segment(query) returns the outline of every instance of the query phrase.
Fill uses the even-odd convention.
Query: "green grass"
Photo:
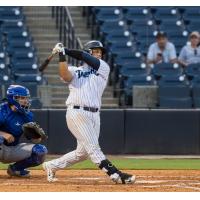
[[[120,169],[138,169],[142,170],[147,169],[193,169],[200,169],[200,159],[136,159],[126,158],[128,159],[122,158],[111,158],[111,161]],[[97,168],[90,160],[87,160],[70,167],[70,169],[97,169]],[[7,165],[5,164],[0,163],[0,169],[7,169]],[[41,169],[41,166],[37,166],[39,167],[35,167],[34,169]]]

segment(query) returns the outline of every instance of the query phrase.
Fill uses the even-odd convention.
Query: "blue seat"
[[[0,84],[3,85],[7,83],[10,83],[12,81],[8,75],[6,74],[2,74],[1,72],[0,77]]]
[[[18,32],[27,31],[26,27],[23,21],[8,21],[10,22],[6,22],[1,25],[0,30],[2,33],[7,34],[10,32]]]
[[[200,16],[200,8],[198,7],[194,8],[196,7],[190,8],[189,7],[185,9],[183,13],[183,17],[184,19],[188,19],[193,21],[193,20],[197,21],[197,20]]]
[[[16,20],[24,20],[25,18],[20,9],[8,9],[4,10],[4,9],[0,11],[0,20],[2,21],[6,21],[11,20],[9,21]]]
[[[107,6],[96,6],[92,8],[92,12],[96,13],[95,14],[100,12],[104,12],[109,13],[109,12],[114,13],[115,10],[120,8],[116,6],[109,6],[111,7]]]
[[[106,22],[102,22],[104,23],[100,25],[100,32],[105,33],[103,34],[112,33],[114,31],[123,30],[124,25],[124,21],[113,21],[115,22],[109,21],[104,21]]]
[[[38,68],[37,64],[25,63],[17,63],[12,65],[11,66],[11,72],[13,75],[18,74],[36,74],[38,73],[37,66]]]
[[[195,108],[200,108],[200,85],[193,85],[192,89],[192,93],[193,103]]]
[[[114,58],[114,63],[117,65],[122,65],[128,63],[134,62],[139,59],[142,59],[139,57],[137,57],[133,54],[135,53],[130,51],[128,52],[122,52],[116,55],[116,58]]]
[[[134,76],[127,78],[129,79],[122,80],[120,84],[122,89],[123,89],[123,92],[120,93],[119,101],[121,101],[118,103],[125,102],[126,105],[131,105],[132,103],[132,87],[137,85],[141,85],[145,86],[146,85],[150,85],[154,84],[154,80],[153,79],[149,80],[148,81],[147,75],[136,75],[138,76]],[[149,77],[150,79],[150,76]]]
[[[200,21],[199,20],[197,21],[192,21],[194,20],[188,22],[190,23],[186,25],[186,26],[190,33],[191,32],[195,30],[196,31],[200,31]]]
[[[148,75],[147,72],[146,67],[143,68],[142,66],[144,66],[141,64],[145,64],[140,61],[142,60],[137,60],[139,61],[135,61],[135,63],[130,64],[130,63],[122,65],[120,68],[119,72],[121,76],[128,77],[136,76],[145,75],[147,76]]]
[[[157,22],[159,26],[159,30],[161,31],[176,30],[181,29],[181,28],[178,24],[177,26],[177,21],[175,20],[160,20]],[[182,23],[181,20],[180,22]]]
[[[164,76],[164,75],[158,80],[157,84],[161,86],[163,85],[174,86],[180,86],[185,85],[187,84],[187,80],[186,77],[177,75],[173,75],[167,76],[169,75],[165,76],[167,75]]]
[[[132,24],[133,21],[140,20],[145,20],[150,18],[150,14],[148,9],[140,7],[139,9],[139,7],[133,8],[135,7],[132,7],[124,9],[124,17],[126,20],[128,24]]]
[[[191,97],[190,88],[189,86],[171,86],[161,85],[163,86],[159,86],[158,93],[159,98],[159,102],[160,108],[174,108],[178,109],[183,108],[191,108],[192,106],[192,101]]]
[[[123,51],[123,52],[127,53],[132,52],[132,48],[130,47],[129,47],[122,45],[117,45],[119,46],[114,46],[110,48],[110,52],[112,55],[112,57],[114,57],[118,56],[119,57],[121,52]]]
[[[152,68],[152,72],[156,79],[159,80],[161,77],[166,76],[164,77],[169,76],[171,77],[172,76],[180,77],[182,75],[182,71],[181,67],[177,64],[167,63],[158,63],[160,64],[155,64],[153,70]]]
[[[157,9],[154,15],[154,16],[156,19],[167,20],[176,20],[180,18],[178,15],[178,13],[176,9],[175,8],[171,8],[167,7],[169,8],[161,8]]]
[[[19,84],[23,84],[21,85],[28,83],[38,84],[42,84],[43,80],[43,78],[39,75],[32,74],[26,75],[28,74],[24,74],[22,75],[15,75],[15,82]]]
[[[118,21],[122,19],[122,17],[120,9],[112,8],[108,9],[110,8],[106,9],[102,9],[98,11],[100,12],[97,12],[95,16],[96,16],[96,21],[97,23],[101,23],[105,21]]]
[[[105,38],[107,43],[110,44],[114,43],[117,44],[123,44],[128,42],[129,40],[130,42],[130,38],[129,37],[124,35],[124,34],[119,32],[118,34],[111,34],[106,36]]]
[[[195,63],[197,64],[191,64],[187,66],[185,70],[185,74],[187,75],[190,80],[197,76],[200,76],[200,63]]]
[[[9,70],[6,64],[5,63],[1,63],[0,61],[0,74],[9,75]]]
[[[11,64],[13,65],[17,63],[36,63],[37,65],[38,60],[36,56],[33,52],[15,52],[13,56],[11,58]]]
[[[8,46],[6,49],[6,50],[9,56],[10,55],[11,56],[12,55],[16,52],[27,53],[27,52],[31,52],[35,54],[36,53],[36,49],[32,46],[31,47],[19,46],[18,47]]]
[[[190,83],[192,86],[199,85],[200,85],[200,77],[198,76],[194,76],[192,80],[191,79]]]

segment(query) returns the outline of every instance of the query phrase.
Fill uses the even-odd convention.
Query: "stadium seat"
[[[135,52],[128,51],[130,52],[121,52],[121,54],[117,54],[117,55],[114,59],[115,66],[116,65],[120,65],[120,66],[127,63],[135,62],[135,60],[141,59],[139,55],[139,57],[135,57],[137,56],[133,53]]]
[[[164,77],[169,76],[176,76],[180,77],[182,74],[182,70],[178,64],[166,63],[158,63],[160,64],[155,64],[153,70],[152,68],[152,72],[155,77],[155,79],[159,80],[161,77],[166,76]]]
[[[200,76],[194,76],[190,82],[190,84],[191,86],[200,85]]]
[[[185,73],[189,79],[190,80],[197,76],[200,76],[200,63],[195,63],[197,64],[191,64],[186,67],[185,72]]]
[[[127,22],[127,24],[132,24],[133,21],[141,20],[145,20],[150,18],[150,14],[148,9],[143,7],[144,8],[140,7],[127,7],[123,9],[124,13],[124,17]]]
[[[143,69],[143,64],[146,66],[144,63],[140,63],[142,62],[138,60],[138,64],[136,61],[133,65],[128,64],[124,65],[122,65],[119,71],[121,76],[128,77],[136,76],[145,75],[147,76],[147,73],[146,68],[144,68]]]
[[[15,75],[15,82],[19,84],[23,84],[22,85],[27,83],[38,84],[42,84],[43,80],[43,78],[39,75],[32,74],[26,75],[28,74],[24,74],[22,75]]]
[[[15,52],[13,56],[12,54],[11,60],[11,64],[13,65],[17,63],[33,63],[37,64],[38,60],[36,56],[33,52]]]
[[[192,7],[194,8],[187,7],[184,11],[182,16],[183,16],[184,19],[187,19],[193,21],[198,21],[198,19],[200,16],[200,8],[198,7]]]
[[[0,12],[0,20],[3,21],[7,21],[11,20],[9,21],[16,20],[24,20],[24,16],[21,11],[20,9],[14,8],[16,9],[12,8],[14,9],[1,9]]]
[[[38,72],[37,68],[38,68],[37,64],[25,63],[15,63],[15,64],[10,66],[11,68],[11,72],[13,75],[20,74],[37,74]]]
[[[195,108],[200,108],[200,85],[193,85],[192,89],[192,93],[193,103]]]
[[[105,21],[118,21],[122,19],[121,10],[117,8],[111,8],[113,7],[99,10],[99,12],[97,12],[95,16],[96,18],[96,22],[97,24],[101,23]]]
[[[138,75],[130,77],[128,79],[122,80],[120,85],[123,90],[120,94],[119,101],[120,104],[132,105],[132,87],[135,85],[150,85],[154,84],[154,81],[152,77],[151,76],[143,75]]]
[[[178,15],[178,13],[176,9],[174,8],[166,7],[166,8],[164,7],[162,8],[157,8],[154,14],[154,16],[156,19],[167,20],[165,21],[170,20],[176,20],[180,18]]]
[[[114,57],[115,56],[120,56],[120,55],[123,51],[123,54],[126,53],[128,54],[133,51],[133,50],[132,46],[128,46],[127,43],[128,45],[128,41],[122,41],[124,42],[116,43],[112,43],[112,46],[111,44],[109,48],[108,46],[109,52],[110,53],[112,53]],[[133,56],[133,53],[132,54]]]
[[[3,85],[7,83],[11,83],[12,81],[9,76],[5,74],[4,76],[4,74],[0,74],[0,84]]]
[[[162,108],[174,108],[178,109],[183,108],[191,108],[192,106],[192,101],[190,91],[190,87],[188,86],[171,86],[161,85],[163,86],[159,86],[158,92],[159,100],[159,107]]]
[[[157,82],[157,84],[161,86],[163,85],[164,87],[164,85],[168,86],[166,85],[171,86],[180,86],[185,85],[187,84],[187,80],[185,76],[183,75],[179,76],[181,75],[175,75],[165,76],[163,75]]]
[[[26,26],[25,26],[23,21],[10,21],[3,23],[0,28],[0,31],[5,34],[8,34],[10,32],[18,32],[27,31]]]

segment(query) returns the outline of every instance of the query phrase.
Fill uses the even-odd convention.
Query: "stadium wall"
[[[104,153],[109,154],[170,154],[174,155],[179,154],[200,154],[200,110],[147,110],[119,109],[109,110],[103,109],[101,112],[101,131],[99,141],[100,141],[100,145]],[[35,120],[41,124],[41,125],[48,134],[49,138],[45,143],[47,146],[50,154],[63,154],[76,148],[76,141],[67,127],[65,118],[66,110],[32,110],[35,114]]]

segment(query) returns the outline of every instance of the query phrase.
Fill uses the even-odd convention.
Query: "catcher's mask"
[[[106,52],[106,50],[101,42],[96,40],[93,40],[88,42],[84,45],[83,50],[85,51],[91,54],[92,54],[92,50],[95,49],[101,49],[102,53],[103,56]]]
[[[19,112],[24,113],[28,112],[31,104],[30,101],[30,93],[28,89],[27,88],[20,85],[10,85],[8,89],[7,90],[7,98],[8,102],[10,105],[14,105]]]

